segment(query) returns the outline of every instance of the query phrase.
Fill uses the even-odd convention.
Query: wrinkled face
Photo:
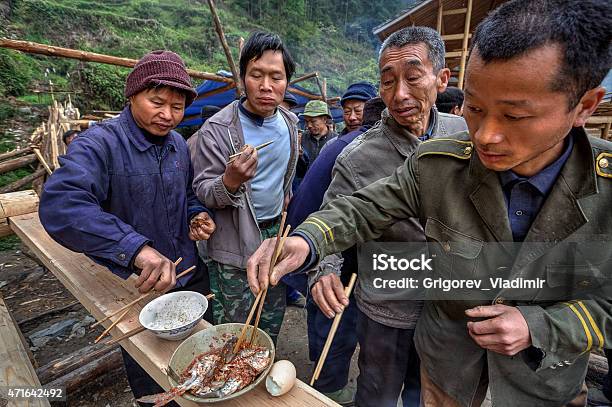
[[[447,68],[442,69],[436,74],[433,69],[433,65],[429,58],[427,45],[423,43],[405,45],[399,48],[391,47],[386,49],[381,56],[379,66],[381,79],[380,84],[380,95],[392,116],[400,125],[409,129],[414,135],[421,136],[426,131],[429,123],[430,112],[439,92],[443,92],[446,88],[450,72]]]
[[[350,99],[344,102],[343,109],[343,117],[346,127],[349,131],[353,131],[359,129],[362,124],[363,120],[363,112],[365,101]]]
[[[312,136],[316,137],[320,137],[324,136],[328,133],[327,120],[327,116],[323,115],[324,116],[308,117],[304,118],[305,122],[305,126]]]
[[[505,61],[495,61],[485,64],[476,51],[471,54],[466,72],[464,112],[471,138],[481,161],[485,167],[497,171],[512,170],[519,175],[532,176],[554,161],[563,151],[563,140],[574,125],[581,103],[575,108],[568,112],[568,96],[560,91],[552,91],[551,78],[559,77],[553,73],[559,72],[561,54],[556,46],[548,45],[536,49],[524,55]]]
[[[267,117],[271,116],[284,99],[285,91],[287,87],[287,80],[281,51],[266,50],[259,59],[250,61],[247,66],[244,81],[247,99],[245,106],[248,110],[260,116]]]
[[[132,114],[138,126],[155,136],[165,136],[180,123],[183,118],[186,98],[183,93],[173,88],[163,86],[158,88],[146,89],[131,97],[130,96],[131,110]]]

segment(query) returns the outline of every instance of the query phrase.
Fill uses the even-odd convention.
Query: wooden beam
[[[37,170],[33,173],[22,178],[12,183],[0,188],[0,194],[14,192],[26,186],[31,183],[35,180],[43,176],[46,172],[44,168],[42,168]]]
[[[587,123],[590,124],[601,124],[612,123],[612,116],[592,116],[587,119]]]
[[[448,35],[443,35],[442,38],[444,41],[463,40],[464,38],[464,34],[450,34]],[[470,34],[468,34],[468,38],[470,38],[473,36]]]
[[[210,91],[203,93],[199,95],[195,98],[196,101],[199,100],[218,94],[223,93],[234,88],[235,88],[235,83],[231,83],[219,88],[214,89]]]
[[[215,5],[213,0],[208,0],[209,7],[212,15],[215,28],[225,54],[232,73],[233,79],[235,83],[239,94],[243,96],[244,91],[241,83],[239,73],[235,63],[225,36],[223,28],[217,13]]]
[[[611,122],[607,122],[609,123],[606,123],[602,131],[602,138],[606,140],[610,140],[610,132],[612,125],[612,123]]]
[[[460,51],[452,51],[450,52],[446,52],[445,57],[447,59],[460,57],[464,54]]]
[[[0,327],[2,327],[2,333],[0,336],[0,353],[3,357],[0,361],[0,387],[11,386],[26,386],[41,387],[40,382],[31,363],[26,349],[22,341],[20,333],[14,320],[8,310],[0,294]],[[24,400],[19,403],[9,405],[38,406],[50,406],[49,402],[45,399],[34,399]]]
[[[443,0],[438,0],[438,5],[437,24],[437,29],[438,33],[442,34],[443,22]]]
[[[444,11],[443,14],[445,16],[452,15],[463,14],[467,12],[467,8],[460,8],[458,9],[453,9]]]
[[[0,174],[2,174],[28,165],[38,160],[34,154],[28,154],[28,155],[21,157],[16,158],[0,163]]]
[[[293,85],[294,84],[311,78],[316,77],[319,75],[318,72],[311,72],[313,73],[306,74],[295,79],[289,82],[289,85]]]
[[[102,63],[107,64],[132,68],[139,60],[110,56],[96,53],[77,50],[53,46],[26,41],[13,40],[5,38],[0,38],[0,47],[12,49],[29,53],[58,57],[62,57],[80,60],[82,61]],[[187,69],[188,74],[194,78],[210,80],[219,82],[232,83],[233,79],[210,73],[197,71],[191,69]]]
[[[32,148],[33,147],[29,146],[27,147],[0,154],[0,161],[3,161],[7,159],[27,154],[32,152]]]
[[[302,91],[296,88],[292,87],[288,87],[288,89],[287,90],[294,94],[302,96],[307,98],[311,100],[323,100],[322,96],[316,95],[308,92]]]
[[[458,81],[458,88],[463,90],[465,72],[466,60],[467,62],[468,46],[469,36],[472,11],[473,0],[468,0],[465,21],[464,34],[462,48],[462,53]]]

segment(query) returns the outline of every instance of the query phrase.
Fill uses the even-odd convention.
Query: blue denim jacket
[[[132,272],[131,266],[133,259],[143,245],[147,243],[171,260],[183,257],[183,261],[177,268],[177,272],[197,264],[197,250],[194,242],[189,239],[189,220],[198,213],[206,210],[197,199],[192,189],[193,169],[186,143],[178,133],[171,131],[160,147],[147,141],[142,131],[136,124],[128,105],[117,118],[105,121],[80,134],[70,145],[67,154],[59,159],[61,165],[46,182],[40,203],[39,213],[42,224],[51,237],[64,246],[74,251],[84,253],[122,278],[127,278]],[[190,279],[191,272],[179,283],[183,284]]]

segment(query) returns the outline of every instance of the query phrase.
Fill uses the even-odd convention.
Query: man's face
[[[350,99],[344,102],[343,111],[343,117],[346,127],[349,131],[353,131],[359,129],[362,124],[363,120],[363,112],[365,101]]]
[[[247,99],[245,106],[248,110],[260,116],[267,117],[271,116],[283,100],[287,86],[287,80],[281,51],[266,50],[259,59],[250,61],[247,66],[246,72],[244,78]]]
[[[305,126],[312,136],[316,137],[320,137],[325,136],[328,132],[327,120],[327,116],[323,116],[309,117],[304,118],[305,122]]]
[[[562,152],[564,139],[574,124],[579,106],[568,112],[568,95],[558,91],[552,91],[551,81],[558,76],[561,54],[556,46],[548,45],[536,49],[522,56],[505,61],[496,61],[485,64],[476,51],[472,53],[466,71],[464,114],[471,137],[479,157],[484,166],[495,171],[502,171],[511,169],[519,175],[532,176],[555,160]]]
[[[180,123],[183,118],[185,106],[185,95],[181,92],[173,88],[163,86],[157,88],[147,89],[140,92],[130,98],[131,110],[133,116],[138,126],[155,136],[165,136]]]
[[[414,134],[418,136],[423,135],[429,124],[430,111],[437,97],[437,93],[443,92],[446,88],[450,72],[447,68],[442,69],[436,74],[433,70],[433,66],[428,55],[428,47],[423,43],[405,45],[399,48],[391,47],[386,49],[381,56],[379,66],[381,79],[380,86],[380,95],[393,118],[402,126],[407,128]]]

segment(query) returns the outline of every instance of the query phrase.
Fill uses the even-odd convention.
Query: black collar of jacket
[[[135,121],[131,112],[130,105],[129,102],[119,116],[119,120],[122,124],[127,134],[130,135],[129,139],[140,152],[143,152],[156,145],[147,140],[142,130]],[[165,140],[163,146],[168,145],[173,151],[177,150],[173,135],[173,129],[164,137]]]
[[[255,113],[251,112],[244,106],[244,102],[247,100],[246,96],[242,96],[239,102],[238,107],[241,113],[243,114],[255,123],[258,127],[262,127],[264,123],[265,118]],[[278,109],[275,109],[274,114],[276,114],[277,110]]]

